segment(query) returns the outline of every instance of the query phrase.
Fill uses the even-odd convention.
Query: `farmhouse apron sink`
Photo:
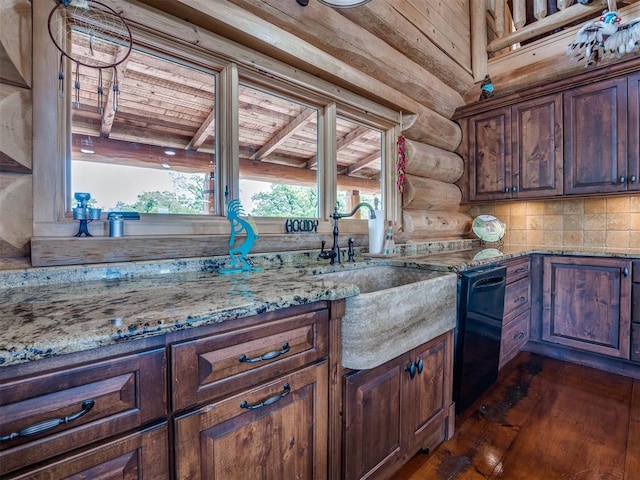
[[[374,368],[454,328],[456,324],[456,274],[450,273],[415,269],[398,266],[371,266],[364,268],[319,274],[315,276],[329,281],[354,284],[360,289],[360,295],[346,298],[346,312],[342,322],[342,366],[359,370]]]

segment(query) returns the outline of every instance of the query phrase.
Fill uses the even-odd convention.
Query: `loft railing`
[[[515,0],[508,2],[504,0],[481,0],[471,2],[472,40],[472,62],[474,79],[479,82],[487,73],[487,63],[489,57],[500,52],[512,50],[522,43],[550,33],[579,21],[594,17],[606,9],[617,10],[617,0],[594,0],[587,4],[580,3],[575,0],[556,0],[557,8],[548,9],[549,5],[548,0],[528,0],[533,3],[533,18],[527,19],[527,0]]]

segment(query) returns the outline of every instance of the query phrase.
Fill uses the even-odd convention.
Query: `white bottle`
[[[388,225],[385,233],[385,237],[382,252],[385,255],[389,255],[394,253],[395,245],[393,237],[393,230],[392,221],[388,221]]]

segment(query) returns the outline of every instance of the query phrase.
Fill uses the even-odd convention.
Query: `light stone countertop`
[[[532,253],[640,258],[640,252],[600,249],[566,249],[517,246],[502,246],[500,251],[482,249],[469,240],[398,246],[399,256],[367,259],[360,254],[357,263],[329,266],[327,261],[317,261],[317,252],[257,255],[254,261],[263,271],[221,276],[216,270],[225,260],[212,258],[72,267],[24,268],[0,272],[0,367],[101,347],[127,341],[235,319],[317,301],[342,299],[359,294],[357,286],[315,278],[309,274],[341,269],[360,268],[373,264],[399,265],[435,270],[455,272]]]
[[[0,289],[0,367],[110,345],[126,340],[131,340],[234,319],[323,300],[335,300],[359,294],[356,286],[336,283],[305,275],[306,271],[287,268],[276,268],[265,271],[223,275],[213,272],[189,272],[138,278],[110,279],[32,287]]]

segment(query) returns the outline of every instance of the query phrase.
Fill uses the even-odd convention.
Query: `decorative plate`
[[[472,230],[479,238],[485,242],[491,243],[500,241],[506,232],[505,224],[494,216],[484,214],[486,215],[480,215],[475,218],[472,223]]]

